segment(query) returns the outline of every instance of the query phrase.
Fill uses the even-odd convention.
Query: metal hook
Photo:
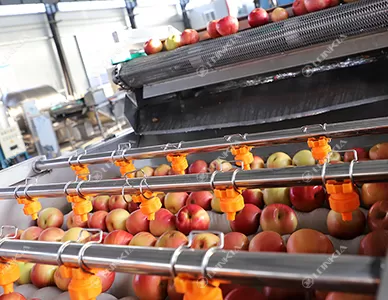
[[[86,181],[80,181],[76,187],[76,192],[79,197],[84,198],[85,198],[85,196],[81,194],[83,193],[80,192],[81,185]]]
[[[201,273],[204,279],[205,278],[207,277],[207,273],[206,270],[211,257],[217,250],[219,250],[223,249],[224,245],[224,234],[223,232],[215,231],[205,231],[206,233],[209,232],[219,236],[220,240],[219,244],[216,246],[209,248],[206,252],[202,260],[201,267]],[[201,231],[197,231],[197,233],[204,233]]]
[[[57,255],[57,259],[56,259],[58,266],[64,265],[63,260],[62,262],[62,257],[61,257],[63,253],[65,248],[71,243],[73,242],[70,240],[68,241],[67,241],[62,244],[61,245],[59,249],[58,250]]]
[[[122,175],[122,178],[127,178],[127,175],[130,174],[137,173],[139,171],[143,173],[143,177],[147,177],[146,176],[145,172],[141,169],[137,169],[132,171],[127,172]]]
[[[324,131],[328,130],[327,129],[327,123],[323,123],[325,124],[320,124],[306,125],[301,127],[301,129],[303,133],[307,133],[308,129],[319,127]]]
[[[146,197],[143,192],[143,186],[142,188],[143,181],[150,192],[151,190],[146,180],[146,177],[145,177],[141,180],[140,185],[140,192],[143,197],[148,200],[152,199],[152,197]]]
[[[70,155],[70,156],[67,162],[70,166],[72,165],[71,160],[74,156],[75,155]]]
[[[87,176],[87,180],[90,181],[91,179],[91,175],[90,173],[87,173],[83,174],[77,174],[76,177],[75,182],[79,182],[77,181],[81,179],[80,177],[85,176]]]
[[[46,159],[46,156],[42,156],[36,160],[35,161],[32,165],[32,170],[37,174],[41,174],[49,170],[40,170],[36,167],[37,163],[42,161]]]
[[[165,151],[169,149],[181,149],[182,145],[182,141],[178,143],[173,144],[175,143],[167,143],[166,145],[162,146],[163,150]]]
[[[235,169],[237,170],[234,170],[233,175],[232,173],[231,183],[235,190],[238,191],[238,188],[235,183],[237,173],[241,171],[239,169]]]
[[[63,189],[64,194],[69,195],[67,191],[67,190],[69,186],[69,185],[73,183],[74,182],[70,181],[66,183],[64,187],[64,191]]]
[[[121,194],[125,202],[129,203],[132,201],[127,201],[126,198],[125,192],[125,188],[127,185],[132,188],[134,187],[128,182],[128,178],[125,178],[125,182],[122,188],[122,192]]]
[[[227,142],[231,142],[232,137],[240,137],[241,140],[246,141],[247,139],[247,135],[249,134],[245,133],[244,135],[240,134],[233,134],[228,136],[224,136],[224,138]]]
[[[215,177],[218,172],[219,171],[214,171],[211,175],[210,181],[209,182],[213,190],[216,188],[214,183]]]
[[[186,245],[182,244],[184,245],[180,245],[173,253],[170,260],[170,266],[171,264],[170,272],[172,277],[174,278],[177,276],[175,268],[175,266],[177,262],[179,256],[183,251],[185,249],[190,249],[191,243],[190,245]]]
[[[18,190],[23,186],[18,185],[20,186],[16,186],[13,193],[14,194],[14,198],[17,200],[19,197],[17,194]]]
[[[78,266],[85,272],[93,274],[91,272],[89,267],[87,267],[83,260],[83,256],[84,256],[86,250],[92,245],[101,243],[101,242],[103,238],[103,231],[100,229],[84,229],[80,231],[77,242],[78,241],[81,241],[80,240],[84,231],[89,232],[98,232],[99,236],[99,240],[97,241],[90,241],[84,244],[80,249],[77,261],[78,261]]]
[[[16,237],[17,236],[18,228],[16,226],[12,225],[2,225],[0,228],[0,238],[3,239],[12,239]],[[15,230],[14,235],[12,236],[8,236],[4,234],[4,232],[6,228],[10,229]],[[1,243],[0,245],[1,247]]]

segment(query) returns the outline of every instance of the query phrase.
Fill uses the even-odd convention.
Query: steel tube
[[[220,188],[233,186],[233,172],[219,172],[215,174],[213,181],[210,173],[173,176],[159,176],[146,178],[120,179],[64,183],[44,184],[38,184],[27,186],[19,186],[15,192],[15,188],[0,188],[0,199],[11,199],[15,198],[15,194],[19,197],[39,197],[48,198],[65,196],[65,186],[67,194],[72,195],[77,195],[79,191],[80,195],[97,195],[101,194],[120,195],[124,191],[125,194],[132,194],[140,191],[171,192],[211,190],[215,188]],[[244,171],[238,171],[235,175],[234,183],[237,188],[259,188],[282,187],[314,185],[319,185],[323,184],[322,175],[322,165],[316,165],[314,166],[294,167],[274,169],[263,169]],[[352,175],[354,182],[358,184],[370,182],[380,182],[388,180],[388,160],[378,160],[374,161],[360,161],[354,164]],[[350,163],[343,163],[341,164],[328,164],[325,173],[325,180],[337,180],[342,181],[346,179],[350,179],[349,168],[350,170]]]
[[[329,124],[325,126],[321,125],[309,126],[302,128],[298,128],[245,135],[245,139],[239,135],[231,136],[229,141],[225,138],[221,138],[183,142],[178,149],[178,144],[172,145],[158,145],[127,150],[123,156],[127,159],[143,159],[155,157],[163,157],[169,154],[208,152],[220,151],[229,149],[233,145],[246,145],[255,147],[259,147],[280,144],[306,142],[308,138],[312,137],[327,136],[331,138],[339,138],[367,134],[374,134],[388,132],[388,117],[379,118],[346,122],[340,123]],[[97,164],[110,163],[114,160],[122,159],[122,154],[112,155],[112,152],[103,152],[96,154],[85,154],[79,159],[79,163],[84,164]],[[62,158],[53,159],[38,161],[35,166],[37,170],[44,170],[69,166],[68,158]],[[77,157],[73,157],[70,161],[70,164],[77,164]]]
[[[317,269],[326,261],[330,261],[331,255],[296,254],[274,253],[251,253],[244,251],[225,251],[221,250],[215,252],[210,259],[206,271],[208,278],[234,280],[248,284],[298,287],[302,288],[304,280],[308,278],[313,278],[313,288],[369,293],[375,293],[380,283],[380,279],[384,265],[384,259],[364,256],[336,255],[334,261],[321,275],[317,275]],[[112,271],[142,274],[149,274],[165,276],[170,276],[171,267],[170,262],[175,249],[165,248],[119,246],[94,244],[85,250],[83,261],[87,267],[108,269]],[[62,243],[54,243],[30,241],[8,240],[0,246],[0,256],[34,263],[57,264],[57,253]],[[191,249],[181,253],[175,266],[176,273],[186,273],[201,276],[201,264],[205,251]],[[82,244],[70,244],[65,248],[61,257],[63,262],[76,268],[79,254]]]

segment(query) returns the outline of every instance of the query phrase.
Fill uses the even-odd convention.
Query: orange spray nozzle
[[[71,169],[75,172],[78,178],[82,180],[88,180],[88,175],[89,177],[90,172],[87,165],[70,165]]]
[[[158,193],[149,191],[145,191],[143,194],[135,195],[132,196],[132,200],[137,203],[141,203],[140,206],[140,211],[146,216],[148,220],[154,220],[155,218],[155,214],[162,206],[160,199],[157,195],[158,195]]]
[[[4,294],[8,294],[13,292],[13,288],[14,282],[18,280],[20,276],[20,272],[19,267],[15,261],[11,260],[5,260],[7,261],[0,262],[0,286],[2,286],[4,291]]]
[[[88,213],[92,211],[93,207],[92,203],[89,196],[87,196],[84,198],[77,195],[73,196],[68,194],[67,199],[69,203],[73,203],[73,211],[75,215],[79,215],[82,221],[87,221],[88,219]]]
[[[332,139],[322,136],[317,139],[315,138],[309,138],[307,144],[308,142],[308,145],[311,149],[312,154],[315,160],[317,160],[322,165],[325,161],[327,156],[331,151],[331,147],[329,144],[331,140]]]
[[[220,207],[223,212],[227,215],[227,220],[231,221],[235,220],[235,217],[236,213],[244,208],[244,199],[241,193],[242,193],[241,190],[237,190],[232,187],[233,188],[221,189],[215,189],[214,192],[215,196],[220,199]]]
[[[186,278],[179,276],[174,278],[174,283],[176,291],[180,293],[184,294],[184,300],[223,300],[222,291],[218,286],[223,282],[215,280],[208,280],[204,278],[198,280],[196,279]]]
[[[168,162],[172,162],[171,163],[172,170],[176,173],[174,174],[185,174],[185,171],[188,167],[188,162],[186,158],[187,155],[185,154],[173,155],[175,154],[168,154],[167,157]]]
[[[253,148],[248,146],[243,145],[245,146],[235,146],[231,147],[231,152],[234,157],[235,157],[236,163],[240,167],[243,163],[243,169],[246,170],[250,170],[250,165],[254,160],[253,154],[249,151]]]
[[[128,178],[134,178],[135,175],[134,172],[136,169],[136,167],[134,165],[132,160],[118,160],[113,163],[120,168],[120,172],[123,177],[124,175]]]
[[[18,197],[17,200],[18,203],[24,205],[23,211],[26,216],[31,216],[32,220],[36,220],[38,217],[38,212],[42,209],[42,205],[41,204],[38,200],[38,198],[22,197]]]

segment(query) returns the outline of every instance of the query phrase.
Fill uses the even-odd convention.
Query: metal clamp
[[[244,135],[240,134],[233,134],[228,136],[224,136],[224,138],[226,141],[227,142],[231,142],[231,139],[234,137],[239,137],[240,139],[240,141],[246,141],[247,139],[247,135],[249,134],[245,133]]]
[[[209,182],[213,190],[216,189],[214,181],[215,179],[215,177],[218,172],[219,171],[214,171],[211,175]]]
[[[67,241],[62,244],[61,245],[59,249],[58,249],[56,261],[57,261],[58,266],[64,265],[63,261],[61,256],[62,256],[63,253],[65,248],[71,243],[73,242],[70,240],[68,241]]]
[[[86,181],[80,181],[76,187],[76,192],[79,197],[84,198],[85,198],[85,196],[81,194],[83,193],[80,192],[81,185]]]
[[[37,184],[38,182],[38,178],[36,177],[27,177],[25,180],[25,188],[23,192],[25,198],[30,199],[32,198],[28,195],[28,193],[27,192],[30,187],[34,185],[32,184],[28,184],[28,183],[31,179],[35,179],[35,183],[33,184]]]
[[[165,151],[169,149],[177,149],[175,150],[181,149],[182,145],[182,141],[178,143],[167,143],[166,145],[162,146],[162,149]]]
[[[216,246],[209,248],[206,252],[202,260],[201,265],[201,273],[204,279],[205,278],[207,277],[207,273],[206,270],[208,266],[211,256],[218,250],[219,250],[223,249],[224,245],[224,233],[219,231],[206,231],[204,232],[209,232],[219,236],[220,240],[219,244]],[[204,233],[200,231],[194,231],[189,234],[191,234],[196,232],[199,233]]]
[[[88,267],[86,265],[83,260],[83,255],[84,257],[85,252],[88,248],[94,244],[98,244],[102,242],[103,236],[103,231],[100,229],[84,229],[80,231],[79,235],[78,240],[80,240],[84,231],[89,232],[98,232],[99,236],[99,240],[97,241],[90,241],[84,244],[80,249],[77,261],[78,261],[78,266],[85,272],[92,274],[91,269]]]
[[[144,178],[140,181],[140,187],[139,185],[140,193],[144,198],[148,200],[152,199],[152,198],[145,196],[143,191],[143,187],[142,185],[144,181],[144,183],[150,192],[151,190],[146,180],[146,177],[142,177]]]
[[[14,198],[17,200],[19,197],[17,193],[20,188],[22,188],[22,186],[18,185],[20,186],[16,186],[13,193]]]
[[[127,201],[125,195],[126,197],[125,192],[125,187],[128,186],[132,188],[134,187],[128,182],[129,178],[125,178],[125,182],[122,188],[122,190],[121,194],[123,198],[126,203],[130,203],[130,201]]]
[[[69,195],[67,191],[67,190],[69,186],[69,185],[73,183],[74,182],[70,181],[66,183],[64,187],[64,190],[63,191],[66,196],[68,196]]]
[[[10,225],[2,225],[0,228],[0,249],[2,245],[6,240],[15,238],[16,237],[18,232],[18,228],[16,226]],[[4,232],[6,228],[8,228],[14,230],[14,234],[13,236],[9,236],[9,234],[4,234]]]
[[[231,183],[235,190],[238,191],[238,187],[237,187],[235,182],[237,173],[240,172],[240,169],[236,169],[236,171],[235,169],[232,175],[231,182]]]
[[[323,123],[325,124],[320,124],[306,125],[301,127],[301,131],[304,133],[307,133],[308,129],[310,128],[310,129],[319,127],[320,128],[324,131],[327,131],[327,123]]]
[[[36,167],[37,163],[47,159],[47,157],[45,156],[41,156],[40,158],[36,159],[34,163],[32,165],[32,170],[37,174],[41,174],[46,172],[49,170],[41,170]]]
[[[131,149],[132,146],[130,142],[125,142],[127,143],[122,143],[118,144],[117,150],[112,151],[110,158],[113,163],[114,161],[114,159],[113,158],[116,153],[118,154],[121,153],[121,160],[126,160],[126,158],[124,156],[126,151]]]

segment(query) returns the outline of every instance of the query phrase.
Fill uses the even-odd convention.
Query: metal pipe
[[[183,142],[176,144],[169,144],[130,149],[126,151],[124,155],[118,153],[112,156],[112,152],[103,152],[95,154],[88,154],[84,155],[79,159],[79,163],[84,164],[97,164],[110,163],[123,157],[127,159],[143,159],[155,157],[162,157],[172,153],[176,154],[183,153],[189,154],[200,152],[212,152],[226,150],[232,146],[243,145],[258,147],[268,146],[280,144],[306,142],[308,138],[313,137],[327,136],[331,138],[339,138],[358,135],[373,134],[388,132],[388,117],[362,120],[322,125],[316,125],[284,130],[242,135],[232,135],[227,137],[221,138]],[[66,157],[37,161],[35,168],[41,171],[54,168],[68,167],[69,163],[73,165],[78,164],[77,157],[72,158],[70,163]]]
[[[380,280],[384,264],[384,259],[364,256],[339,255],[335,260],[321,275],[317,276],[317,269],[326,261],[332,259],[332,255],[270,253],[255,253],[244,251],[227,251],[221,250],[215,252],[211,257],[205,269],[208,278],[217,279],[231,280],[259,286],[267,285],[297,288],[303,288],[303,282],[308,278],[313,279],[313,288],[366,293],[376,293],[380,284]],[[175,250],[170,248],[136,247],[95,244],[86,249],[82,260],[87,267],[94,268],[104,268],[112,271],[142,274],[149,274],[165,276],[171,276],[171,258]],[[7,240],[0,246],[0,257],[10,258],[35,263],[58,265],[57,256],[61,243],[11,240]],[[176,274],[185,273],[202,276],[201,264],[205,253],[204,251],[190,249],[181,253],[175,266]],[[70,244],[64,249],[61,259],[66,265],[77,267],[79,253],[83,244]]]
[[[173,176],[159,176],[146,178],[120,179],[47,184],[38,184],[26,186],[19,186],[15,192],[15,188],[0,188],[0,199],[14,199],[15,195],[19,197],[40,197],[44,198],[59,197],[66,195],[64,189],[70,195],[97,195],[101,194],[120,195],[124,191],[125,194],[131,194],[136,193],[140,190],[144,191],[171,192],[211,190],[234,185],[239,188],[262,188],[319,185],[323,184],[322,175],[322,165],[295,167],[273,169],[263,169],[244,171],[238,171],[236,175],[232,172],[218,172],[212,178],[212,174],[208,173]],[[325,173],[325,180],[337,180],[341,181],[352,177],[355,183],[360,184],[370,182],[380,182],[388,180],[388,160],[369,161],[360,161],[354,164],[352,176],[349,174],[350,167],[349,163],[327,165]]]

